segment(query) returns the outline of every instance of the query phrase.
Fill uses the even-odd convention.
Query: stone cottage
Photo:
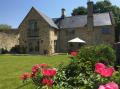
[[[43,54],[49,53],[51,54],[57,52],[65,52],[69,50],[72,45],[68,43],[68,41],[76,37],[78,37],[86,42],[86,44],[99,44],[104,43],[113,44],[114,42],[114,20],[111,12],[101,13],[94,14],[93,11],[93,3],[94,2],[90,1],[86,4],[88,4],[88,13],[87,15],[83,15],[73,16],[67,17],[65,14],[65,9],[62,9],[62,13],[60,18],[50,18],[43,13],[39,11],[37,11],[33,6],[27,15],[24,19],[19,26],[19,42],[21,49],[21,51],[28,53]],[[80,44],[76,45],[79,46],[80,46]]]

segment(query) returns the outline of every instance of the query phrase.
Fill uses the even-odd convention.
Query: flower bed
[[[46,64],[36,64],[38,65],[34,65],[32,68],[32,70],[31,74],[27,73],[24,73],[21,77],[21,78],[23,81],[24,82],[28,81],[26,80],[30,78],[31,78],[33,82],[37,87],[38,85],[38,89],[39,87],[40,89],[46,87],[52,87],[52,86],[54,82],[54,77],[56,74],[56,69],[55,68],[51,68]]]
[[[30,74],[26,73],[21,76],[23,77],[21,77],[24,82],[29,80],[29,77],[32,81],[34,85],[35,84],[39,89],[45,89],[49,88],[56,89],[119,89],[120,87],[120,70],[115,70],[115,68],[113,67],[115,59],[114,58],[114,51],[110,46],[106,45],[101,45],[97,46],[88,46],[81,48],[79,52],[71,52],[70,62],[67,66],[63,66],[61,63],[57,69],[53,68],[52,68],[46,64],[38,64],[32,67],[32,73]],[[106,52],[108,53],[105,53]],[[112,58],[114,59],[111,59]]]

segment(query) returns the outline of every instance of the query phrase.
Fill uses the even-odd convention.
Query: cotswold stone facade
[[[74,50],[80,48],[80,46],[83,44],[77,43],[68,43],[68,41],[74,38],[78,37],[86,42],[86,44],[90,45],[93,44],[99,44],[103,43],[112,44],[114,43],[114,20],[111,12],[93,14],[93,2],[89,1],[91,2],[88,2],[88,14],[86,15],[80,15],[76,16],[66,17],[64,13],[66,9],[62,9],[62,14],[60,18],[50,18],[41,12],[37,11],[33,6],[31,9],[20,25],[18,29],[19,29],[19,36],[20,34],[19,40],[19,44],[21,48],[21,52],[25,53],[40,54],[52,54],[58,52],[68,52],[68,50]]]
[[[19,41],[21,47],[21,51],[25,51],[25,53],[29,53],[42,54],[48,54],[48,53],[50,54],[55,52],[55,50],[54,43],[56,39],[57,41],[57,35],[53,33],[56,32],[57,29],[56,28],[52,28],[44,18],[42,16],[44,15],[40,15],[40,13],[36,10],[33,8],[32,8],[21,24],[19,27],[20,32],[20,36]]]
[[[60,35],[60,43],[62,43],[62,45],[60,45],[60,49],[58,49],[62,52],[68,52],[68,50],[72,50],[80,48],[81,44],[80,46],[80,43],[68,43],[68,41],[76,37],[78,37],[85,41],[87,45],[90,45],[97,44],[95,45],[100,44],[104,44],[102,43],[106,44],[110,44],[113,45],[114,43],[114,26],[102,26],[98,27],[94,27],[94,30],[92,31],[88,31],[87,27],[81,28],[74,28],[74,30],[72,31],[68,30],[70,29],[65,29],[61,30]],[[103,28],[104,29],[109,29],[109,30],[108,32],[104,32]],[[71,44],[73,44],[73,47],[71,47]]]
[[[38,11],[33,7],[31,9],[27,15],[21,23],[18,28],[18,30],[0,30],[0,49],[3,48],[8,50],[9,51],[14,47],[19,44],[21,53],[36,54],[52,54],[60,52],[67,52],[72,50],[76,50],[80,48],[83,44],[79,43],[68,43],[68,41],[77,37],[78,37],[86,42],[87,45],[107,43],[105,44],[114,44],[114,37],[115,39],[114,32],[114,25],[115,23],[111,12],[102,13],[98,13],[94,14],[93,11],[93,2],[89,1],[88,2],[88,14],[86,15],[71,16],[69,17],[65,16],[65,9],[62,9],[62,13],[60,18],[50,18],[43,13]]]

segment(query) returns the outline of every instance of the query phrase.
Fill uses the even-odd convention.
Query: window
[[[41,43],[43,43],[43,40],[41,40]]]
[[[57,41],[58,40],[54,40],[54,45],[56,45]]]
[[[68,30],[65,30],[66,37],[68,34]]]
[[[65,30],[66,35],[74,35],[75,34],[75,30],[73,29],[67,29],[69,30]]]
[[[39,45],[40,45],[38,40],[37,42],[36,40],[35,52],[39,52]]]
[[[30,37],[38,37],[39,35],[39,31],[37,25],[37,21],[35,20],[30,20],[28,26],[28,34],[27,32],[29,38]]]
[[[54,34],[56,37],[57,35],[57,31],[55,29]]]
[[[30,41],[29,46],[29,52],[33,52],[34,50],[32,43]]]
[[[37,28],[37,21],[33,20],[29,21],[29,29],[34,30],[38,29]]]
[[[109,28],[105,27],[104,26],[101,30],[102,33],[105,34],[111,34],[111,30]]]
[[[72,30],[71,33],[71,35],[74,35],[75,34],[75,30]]]
[[[69,29],[70,33],[70,35],[74,35],[75,33],[75,29]]]

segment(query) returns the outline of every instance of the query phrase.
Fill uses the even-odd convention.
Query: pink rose
[[[37,72],[39,68],[43,68],[48,66],[49,65],[42,63],[44,64],[37,64],[32,67],[32,73],[36,73]]]
[[[114,82],[111,82],[105,85],[100,85],[98,89],[119,89],[118,85]]]
[[[101,73],[102,70],[106,68],[106,66],[102,63],[96,63],[95,66],[95,70],[97,73]]]
[[[27,72],[23,74],[22,74],[21,78],[22,80],[26,80],[26,79],[30,78],[30,74]]]
[[[102,63],[96,63],[95,67],[95,71],[101,75],[105,77],[111,77],[114,71],[114,68],[110,67],[112,68],[108,68]]]
[[[38,63],[36,66],[35,64],[32,68],[32,73],[36,73],[40,67]]]
[[[114,82],[111,82],[105,85],[105,89],[119,89],[118,85]]]
[[[72,55],[70,56],[77,56],[78,52],[74,51],[73,50],[70,54]]]
[[[46,85],[50,87],[53,85],[53,80],[52,79],[44,78],[43,77],[42,84],[45,85]]]
[[[105,89],[104,85],[100,85],[98,89]]]
[[[48,76],[52,77],[56,75],[56,69],[43,69],[42,72],[44,76]]]
[[[114,71],[114,68],[104,68],[106,69],[102,69],[100,73],[102,76],[107,77],[111,77]]]

